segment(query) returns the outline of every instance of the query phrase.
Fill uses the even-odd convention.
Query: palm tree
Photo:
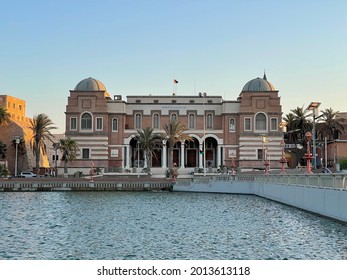
[[[321,111],[322,114],[320,119],[323,121],[317,124],[317,131],[318,135],[322,138],[327,137],[327,140],[333,140],[337,138],[338,138],[338,136],[344,132],[344,128],[342,124],[340,123],[344,121],[342,118],[338,118],[338,111],[334,112],[332,108],[330,108]]]
[[[286,135],[288,135],[288,142],[293,143],[291,142],[296,142],[298,139],[298,135],[299,129],[296,128],[295,123],[295,115],[292,113],[288,113],[290,114],[286,114],[286,116],[282,118],[286,123],[286,128],[287,130]]]
[[[35,115],[33,119],[30,120],[30,124],[29,129],[32,131],[33,135],[30,144],[31,147],[35,156],[36,162],[36,171],[37,175],[39,173],[39,169],[41,152],[43,153],[41,154],[46,154],[46,149],[45,140],[48,139],[52,141],[51,139],[52,135],[50,131],[53,129],[57,129],[57,127],[55,127],[53,122],[52,122],[48,116],[43,113],[42,113],[38,115]]]
[[[1,141],[0,142],[0,157],[1,159],[5,159],[7,154],[7,145]]]
[[[173,148],[177,142],[181,142],[182,144],[186,141],[192,141],[192,137],[184,133],[187,130],[186,126],[179,121],[177,120],[171,120],[170,123],[166,124],[163,125],[163,130],[164,128],[165,133],[162,137],[167,140],[167,144],[169,149],[168,157],[169,161],[169,169],[171,173],[173,169]]]
[[[162,142],[162,138],[160,134],[156,133],[153,133],[153,128],[148,127],[141,130],[137,130],[137,134],[135,138],[139,143],[140,148],[142,148],[144,152],[144,168],[148,169],[149,171],[150,167],[149,161],[151,160],[152,156],[156,156],[154,152],[154,150],[161,146]]]
[[[67,164],[70,160],[70,162],[76,159],[77,155],[77,148],[78,148],[77,144],[74,140],[69,137],[65,139],[60,139],[59,143],[58,148],[62,153],[62,159],[64,162],[64,174],[66,174],[68,173]]]
[[[299,131],[300,139],[303,140],[304,140],[306,132],[311,131],[312,129],[312,124],[310,120],[307,118],[310,116],[309,111],[306,110],[302,107],[297,107],[296,109],[292,109],[291,112],[293,115],[292,126],[292,130],[294,130],[298,129]]]
[[[8,113],[6,108],[0,106],[0,125],[8,123],[10,119],[10,114]]]

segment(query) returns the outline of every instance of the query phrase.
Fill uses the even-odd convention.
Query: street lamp
[[[18,146],[20,142],[21,139],[20,136],[14,136],[13,138],[15,141],[16,146],[15,157],[15,177],[17,177],[18,169]]]
[[[57,164],[57,151],[60,147],[59,143],[53,143],[53,148],[55,152],[54,165],[55,163],[55,177],[59,176],[58,175]]]
[[[262,166],[264,165],[265,151],[264,149],[265,145],[268,141],[267,136],[266,134],[262,134],[261,136],[260,134],[262,141]]]
[[[318,109],[321,103],[319,102],[311,102],[308,107],[307,110],[312,110],[313,114],[312,113],[313,118],[312,135],[312,146],[313,152],[312,150],[313,156],[313,168],[315,169],[317,168],[317,164],[316,159],[317,158],[316,153],[316,133],[315,129],[316,111],[318,114]]]
[[[204,138],[203,146],[203,162],[204,176],[206,176],[206,141],[205,137],[206,133],[206,124],[205,107],[205,102],[206,92],[202,93],[200,91],[199,96],[203,98],[203,140]]]
[[[236,166],[235,163],[235,159],[234,161],[235,156],[233,152],[231,155],[232,161],[231,161],[232,175],[235,175],[235,170],[234,170]]]
[[[162,162],[163,160],[162,165],[162,167],[166,169],[167,165],[166,164],[167,157],[166,152],[166,147],[167,139],[163,139],[162,141],[163,147],[163,151]]]
[[[140,143],[141,142],[137,141],[137,157],[138,155],[137,164],[137,169],[138,179],[140,176],[139,169],[140,155]]]
[[[311,160],[315,157],[313,157],[311,152],[310,149],[310,141],[312,137],[312,134],[310,132],[306,132],[305,136],[307,141],[307,151],[305,155],[304,154],[304,159],[306,159],[307,171],[306,173],[308,174],[312,174],[313,172],[311,170]]]
[[[285,157],[284,147],[285,149],[284,135],[286,131],[286,127],[287,123],[283,121],[282,121],[279,126],[279,127],[282,131],[282,138],[280,146],[281,146],[281,150],[282,154],[281,157],[280,162],[282,166],[281,174],[284,175],[285,173],[285,169],[284,165],[285,165],[287,161]]]

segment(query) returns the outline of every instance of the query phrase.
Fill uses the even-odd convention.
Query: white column
[[[203,168],[203,156],[200,152],[201,151],[203,150],[203,144],[199,144],[199,164],[199,168]]]
[[[223,147],[217,146],[217,166],[215,167],[219,168],[221,164],[221,148]]]
[[[183,168],[186,166],[184,164],[185,160],[185,155],[184,151],[185,153],[185,147],[184,142],[185,141],[181,142],[181,155],[180,159],[181,159],[180,167]]]
[[[128,145],[125,146],[126,154],[126,167],[124,168],[128,168],[126,169],[130,168],[130,146]]]
[[[167,161],[167,146],[165,145],[163,145],[162,152],[162,168],[166,168],[165,169],[167,168],[167,163],[166,165]]]

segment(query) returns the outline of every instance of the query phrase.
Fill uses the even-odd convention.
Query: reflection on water
[[[153,192],[29,192],[25,193],[0,193],[0,259],[347,259],[347,225],[255,196],[211,194]]]

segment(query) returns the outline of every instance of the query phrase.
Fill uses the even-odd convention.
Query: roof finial
[[[264,68],[264,72],[263,79],[267,81],[266,72]]]

